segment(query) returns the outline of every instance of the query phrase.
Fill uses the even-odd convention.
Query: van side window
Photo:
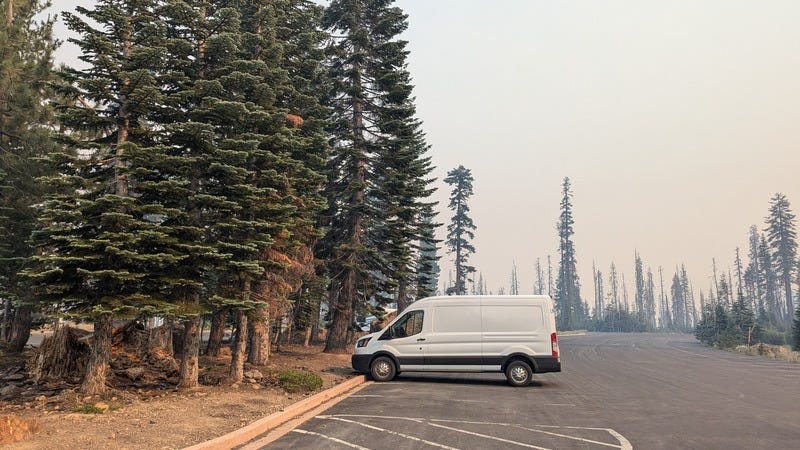
[[[391,327],[391,337],[396,338],[411,336],[420,333],[422,329],[424,311],[412,311],[404,316]]]

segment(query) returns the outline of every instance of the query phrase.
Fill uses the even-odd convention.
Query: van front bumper
[[[372,355],[367,354],[361,355],[353,354],[351,357],[351,364],[354,370],[361,373],[369,373],[369,366]]]

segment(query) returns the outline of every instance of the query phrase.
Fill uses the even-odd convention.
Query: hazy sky
[[[762,228],[771,195],[784,192],[796,213],[800,204],[800,30],[800,1],[673,1],[399,0],[395,3],[409,15],[410,28],[402,37],[409,41],[409,69],[413,76],[419,117],[423,120],[438,178],[461,164],[473,171],[475,193],[469,204],[477,230],[474,242],[477,252],[469,261],[482,272],[491,290],[508,289],[512,261],[516,261],[522,293],[532,292],[534,260],[551,255],[556,266],[558,241],[556,231],[562,180],[568,176],[572,183],[577,257],[584,297],[592,304],[592,261],[607,275],[612,260],[624,276],[632,297],[634,251],[656,272],[661,265],[668,284],[676,265],[685,263],[695,287],[708,291],[713,257],[722,272],[732,266],[735,248],[739,245],[746,263],[748,229],[752,224]],[[448,186],[439,181],[440,222],[449,223]],[[55,0],[57,8],[71,9],[78,0]],[[442,257],[442,276],[446,281],[451,258]],[[75,57],[67,47],[59,57],[67,61]]]

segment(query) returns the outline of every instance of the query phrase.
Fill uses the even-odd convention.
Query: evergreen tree
[[[669,305],[669,299],[665,293],[663,272],[663,268],[659,265],[659,278],[660,300],[660,315],[659,319],[660,327],[664,329],[672,329],[673,327],[672,317]]]
[[[656,329],[655,289],[652,271],[648,266],[645,291],[646,294],[645,299],[646,322],[649,330]]]
[[[678,329],[686,330],[688,327],[686,311],[686,302],[684,296],[684,292],[679,274],[677,271],[673,277],[670,289],[671,293],[672,302],[673,322]]]
[[[755,315],[748,305],[742,292],[740,291],[735,302],[734,301],[731,307],[732,332],[736,337],[737,344],[748,344],[748,336],[758,340],[758,331],[753,335],[756,322]]]
[[[510,287],[510,295],[519,295],[519,283],[517,275],[517,268],[515,262],[512,262],[512,267]]]
[[[795,214],[791,211],[789,202],[785,195],[777,192],[770,200],[769,216],[765,220],[767,224],[766,233],[768,242],[771,249],[776,276],[783,287],[785,314],[781,314],[788,319],[792,317],[794,310],[793,304],[792,285],[793,277],[796,272],[797,256],[797,234],[795,220]]]
[[[562,187],[561,211],[557,227],[559,236],[559,251],[560,257],[558,274],[556,284],[555,302],[558,328],[564,330],[570,330],[582,324],[585,319],[585,313],[580,294],[580,286],[578,278],[575,250],[572,238],[574,234],[570,184],[569,178],[564,178]]]
[[[429,186],[430,161],[425,155],[428,148],[416,119],[409,74],[406,68],[406,42],[396,38],[407,28],[407,16],[389,0],[334,0],[326,10],[322,23],[333,35],[328,51],[332,87],[327,97],[333,112],[331,131],[332,155],[328,165],[328,209],[325,213],[328,232],[319,249],[319,254],[328,261],[328,270],[332,275],[329,297],[332,313],[332,321],[325,352],[345,352],[347,345],[347,334],[353,323],[353,310],[364,307],[370,298],[385,303],[393,291],[400,302],[409,301],[408,288],[414,281],[418,250],[414,243],[431,235],[424,222],[426,215],[430,215],[432,204],[422,201],[432,192]]]
[[[456,279],[454,285],[448,289],[447,295],[466,295],[466,284],[471,273],[475,272],[475,268],[467,264],[469,256],[476,251],[471,243],[476,227],[468,214],[470,210],[467,202],[473,193],[473,179],[470,169],[460,166],[449,171],[444,181],[452,187],[450,198],[448,206],[454,213],[450,223],[447,228],[448,234],[445,242],[451,254],[454,254],[454,260]]]
[[[266,0],[242,4],[243,61],[256,60],[264,64],[263,84],[251,93],[250,98],[260,98],[263,139],[248,165],[251,183],[272,193],[261,202],[272,205],[262,211],[260,218],[270,223],[268,231],[273,242],[259,259],[266,275],[254,284],[253,291],[260,301],[251,314],[248,362],[264,365],[269,357],[270,306],[291,304],[290,293],[296,303],[291,310],[297,312],[312,307],[307,296],[296,294],[304,285],[315,288],[318,284],[313,249],[319,236],[315,229],[318,212],[325,205],[318,189],[324,182],[323,172],[326,163],[327,151],[325,128],[329,110],[321,106],[320,99],[329,86],[323,63],[323,42],[328,36],[316,28],[324,9],[307,0]],[[291,323],[302,322],[301,318],[290,317]],[[269,95],[260,95],[261,89]]]
[[[416,287],[417,299],[436,295],[440,269],[438,262],[439,258],[436,243],[437,241],[434,236],[436,224],[433,223],[432,214],[427,214],[423,219],[421,233],[416,271],[417,276]]]
[[[754,225],[749,228],[749,248],[748,255],[749,261],[747,266],[744,271],[744,286],[745,293],[755,311],[764,311],[763,294],[761,287],[763,284],[760,279],[762,272],[759,265],[759,233],[757,227]]]
[[[61,121],[65,130],[60,137],[66,144],[68,152],[51,154],[50,161],[61,175],[48,177],[48,182],[58,191],[47,199],[42,210],[42,229],[34,234],[35,242],[42,250],[36,265],[26,272],[37,286],[35,291],[41,300],[71,316],[94,321],[94,335],[91,356],[81,388],[83,392],[93,394],[104,392],[108,369],[113,318],[134,317],[145,311],[164,311],[164,304],[155,293],[152,274],[162,265],[174,261],[172,256],[159,251],[155,243],[161,235],[151,216],[162,212],[157,208],[149,208],[130,195],[131,182],[128,171],[128,153],[149,142],[151,131],[145,123],[160,98],[152,67],[158,67],[163,50],[158,44],[159,23],[154,13],[154,1],[145,1],[124,3],[102,0],[92,9],[77,7],[78,14],[65,13],[64,18],[68,28],[80,37],[71,40],[82,49],[81,59],[89,66],[84,70],[66,68],[60,73]]]
[[[680,284],[685,305],[684,312],[685,315],[684,320],[687,329],[692,328],[696,322],[696,313],[697,309],[687,271],[685,265],[682,264],[680,268]],[[701,310],[703,305],[702,298],[701,296]]]
[[[45,193],[43,184],[36,180],[44,174],[45,166],[39,159],[52,151],[54,144],[49,135],[48,127],[51,123],[51,109],[45,106],[44,100],[52,95],[46,85],[52,78],[52,54],[58,43],[51,38],[54,19],[37,21],[36,16],[51,4],[47,1],[35,0],[0,0],[0,17],[3,24],[0,28],[0,297],[2,320],[0,324],[0,341],[8,341],[8,352],[21,352],[29,338],[33,303],[30,290],[19,275],[20,270],[28,266],[35,251],[28,239],[36,224],[37,206]]]
[[[593,267],[595,295],[595,303],[594,307],[595,315],[595,319],[600,319],[605,311],[604,298],[605,297],[603,285],[603,277],[602,272],[598,271],[595,266],[593,261]]]
[[[537,256],[535,267],[535,274],[536,278],[534,288],[534,294],[539,295],[545,295],[543,271],[541,264],[541,259]]]
[[[611,306],[614,311],[619,311],[620,307],[619,294],[619,285],[616,268],[614,263],[612,262],[610,267],[609,278],[609,285],[611,290],[610,294]]]
[[[773,267],[773,260],[767,240],[764,234],[761,234],[758,245],[758,257],[760,270],[760,274],[758,278],[762,284],[760,289],[764,294],[764,307],[767,316],[767,320],[773,323],[777,323],[782,314],[783,309],[779,307],[777,291],[777,278]]]
[[[634,299],[635,303],[636,311],[642,319],[645,317],[645,308],[644,304],[645,292],[645,282],[643,268],[643,263],[638,251],[635,254],[635,263],[634,267],[635,285]]]

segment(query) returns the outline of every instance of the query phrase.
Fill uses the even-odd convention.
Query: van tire
[[[531,384],[533,372],[529,364],[520,360],[513,360],[506,366],[505,373],[508,383],[515,387],[523,387]]]
[[[372,378],[376,381],[381,382],[390,381],[395,378],[397,371],[394,361],[390,358],[385,356],[379,356],[373,360],[370,366],[370,373]]]

